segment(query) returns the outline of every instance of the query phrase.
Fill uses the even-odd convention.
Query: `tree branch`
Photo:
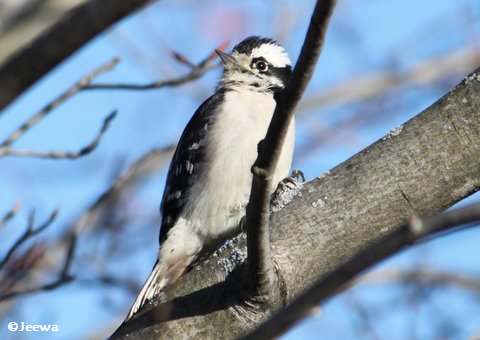
[[[17,203],[13,208],[6,212],[4,216],[0,219],[0,228],[4,226],[11,220],[14,218],[20,207],[21,206]]]
[[[76,219],[67,226],[65,232],[48,246],[34,245],[24,253],[15,257],[15,261],[10,260],[18,249],[36,234],[42,231],[52,218],[37,228],[33,228],[33,218],[30,219],[29,228],[17,241],[2,261],[0,269],[7,263],[12,264],[6,266],[6,273],[2,274],[0,282],[0,301],[12,299],[25,295],[54,289],[75,280],[82,284],[101,283],[105,285],[115,285],[132,291],[134,286],[133,281],[128,281],[103,274],[93,278],[85,278],[77,277],[69,273],[75,254],[76,241],[81,232],[92,231],[102,218],[110,213],[112,209],[116,209],[116,203],[125,192],[162,167],[170,159],[175,146],[167,146],[167,147],[151,150],[129,166],[127,170],[113,182],[109,188],[104,192]],[[59,269],[55,271],[53,280],[47,283],[39,282],[39,276],[30,276],[24,279],[33,265],[38,271],[40,266],[51,267],[52,263],[48,259],[43,263],[37,263],[47,251],[50,259],[54,258],[63,261]],[[11,291],[12,287],[16,287],[16,291]],[[6,215],[11,215],[12,210]]]
[[[0,302],[21,296],[39,292],[52,290],[70,282],[75,278],[69,273],[74,257],[76,244],[76,235],[72,235],[69,239],[63,265],[58,272],[56,279],[49,283],[42,284],[21,290],[10,292],[0,295]]]
[[[46,221],[36,228],[35,227],[35,211],[30,212],[27,228],[17,241],[12,245],[5,256],[0,263],[0,271],[4,267],[14,253],[27,241],[36,235],[40,233],[53,223],[58,214],[58,210],[55,210]]]
[[[427,268],[401,269],[402,268],[397,269],[386,269],[365,274],[356,280],[355,284],[388,284],[400,284],[424,286],[430,287],[447,286],[454,286],[476,294],[480,294],[480,277],[477,275],[466,275],[459,273]]]
[[[478,155],[480,148],[480,68],[438,101],[402,126],[325,174],[305,184],[299,193],[282,209],[271,214],[270,223],[273,261],[278,274],[282,303],[288,303],[319,277],[325,277],[371,244],[396,230],[413,215],[432,216],[480,189],[480,159]],[[255,327],[265,316],[264,312],[249,308],[243,297],[241,285],[246,248],[244,239],[240,236],[230,241],[214,256],[203,262],[180,279],[170,300],[157,299],[144,314],[122,325],[112,338],[119,339],[190,339],[201,335],[202,339],[232,339]]]
[[[89,225],[92,229],[96,221],[98,221],[101,215],[105,214],[105,210],[117,200],[121,194],[125,192],[135,184],[139,180],[160,169],[171,157],[175,148],[172,144],[163,148],[153,149],[145,154],[132,164],[128,168],[123,175],[119,176],[108,189],[101,194],[74,222],[70,232],[77,234],[84,231]]]
[[[302,49],[291,79],[279,98],[265,138],[261,144],[258,157],[252,169],[253,178],[250,196],[246,211],[247,239],[249,278],[256,293],[255,298],[268,301],[274,299],[273,269],[270,251],[269,208],[270,200],[269,193],[273,184],[272,179],[286,134],[296,106],[313,74],[314,68],[324,42],[327,27],[336,1],[332,0],[319,0],[316,4]]]
[[[0,148],[0,157],[4,156],[27,157],[45,158],[52,159],[67,159],[74,160],[89,154],[97,147],[103,136],[108,129],[112,121],[115,117],[118,112],[114,111],[105,118],[101,127],[94,139],[89,143],[83,147],[79,150],[74,152],[70,151],[49,151],[45,152],[23,149],[14,149],[7,147]]]
[[[212,63],[215,58],[215,53],[211,52],[209,55],[196,65],[189,64],[190,70],[188,73],[182,76],[175,78],[163,80],[159,80],[154,82],[143,84],[134,84],[124,83],[108,84],[104,83],[90,84],[81,89],[84,90],[139,90],[149,90],[172,86],[178,86],[198,79],[203,76],[206,72],[215,67]],[[217,48],[222,50],[226,47],[224,43]],[[174,57],[178,60],[180,54],[176,53]],[[186,58],[181,58],[182,62],[185,63]]]
[[[405,70],[385,70],[370,74],[364,75],[359,75],[351,78],[347,81],[312,94],[302,100],[299,106],[299,110],[303,111],[315,109],[331,105],[341,105],[368,99],[374,97],[378,97],[390,91],[406,85],[423,86],[427,86],[451,76],[466,74],[480,64],[480,54],[475,46],[471,46],[458,51],[453,52],[421,62]]]
[[[119,60],[115,58],[93,70],[83,77],[55,99],[50,102],[24,122],[3,141],[0,145],[0,154],[8,147],[18,140],[33,127],[59,106],[78,93],[82,88],[89,85],[94,79],[102,74],[111,70],[118,64]]]
[[[0,68],[0,84],[9,84],[0,88],[0,116],[3,109],[19,95],[49,71],[98,34],[122,18],[152,1],[150,0],[90,0],[75,7],[47,30],[37,37],[28,45],[11,56]]]
[[[320,303],[340,292],[357,276],[367,269],[388,257],[397,253],[404,248],[428,237],[435,236],[442,232],[456,229],[463,225],[480,222],[480,203],[446,212],[426,219],[413,218],[410,223],[403,224],[395,231],[378,240],[360,251],[349,260],[325,276],[319,279],[286,307],[246,336],[242,337],[242,340],[272,339],[284,333],[296,323],[308,315],[310,311]]]

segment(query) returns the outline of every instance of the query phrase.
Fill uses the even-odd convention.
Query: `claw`
[[[291,176],[285,178],[279,182],[277,188],[273,193],[271,199],[271,205],[272,211],[278,211],[291,201],[293,197],[297,195],[303,186],[303,182],[305,182],[305,178],[303,172],[296,170],[292,172]]]
[[[295,179],[300,180],[301,178],[301,182],[305,182],[306,180],[303,172],[300,170],[294,169],[296,170],[292,170],[290,177]]]

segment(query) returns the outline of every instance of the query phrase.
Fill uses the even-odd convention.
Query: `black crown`
[[[264,44],[268,44],[279,45],[278,42],[273,39],[264,37],[254,36],[250,36],[245,39],[239,43],[233,48],[233,52],[236,52],[244,54],[249,54],[253,51],[252,50]]]

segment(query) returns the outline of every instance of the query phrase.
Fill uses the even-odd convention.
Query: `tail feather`
[[[159,294],[166,285],[167,281],[161,278],[164,276],[158,261],[157,261],[152,271],[141,290],[131,308],[126,318],[126,321],[130,319],[150,300],[155,296]]]
[[[159,257],[151,273],[137,297],[128,314],[125,321],[130,319],[150,300],[156,296],[161,292],[172,286],[183,274],[193,262],[196,258],[202,247],[202,242],[194,233],[192,234],[189,226],[180,225],[170,229],[169,236],[161,247]]]

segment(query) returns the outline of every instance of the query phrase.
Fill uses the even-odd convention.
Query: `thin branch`
[[[94,139],[84,147],[77,151],[49,151],[45,152],[23,149],[12,149],[9,147],[4,148],[0,148],[0,157],[4,156],[27,157],[45,158],[52,159],[65,159],[74,160],[89,154],[97,147],[103,136],[108,129],[112,121],[115,117],[118,111],[114,111],[105,118],[101,127]]]
[[[343,83],[328,88],[313,94],[303,100],[299,106],[299,111],[303,111],[320,108],[324,106],[346,104],[382,95],[391,90],[407,85],[426,86],[452,75],[462,75],[477,67],[480,62],[480,55],[475,47],[468,47],[468,48],[424,61],[406,70],[387,70],[372,74],[356,76]]]
[[[124,174],[117,178],[113,184],[94,201],[78,219],[74,222],[72,230],[77,234],[83,231],[88,226],[92,226],[105,208],[111,205],[111,203],[117,199],[122,192],[124,192],[140,179],[157,170],[164,165],[171,156],[175,148],[175,146],[170,145],[163,148],[155,149],[151,150],[131,165]]]
[[[64,263],[60,269],[55,280],[50,283],[42,284],[38,286],[33,287],[0,295],[0,302],[21,296],[39,292],[52,290],[60,286],[71,282],[74,278],[69,272],[72,264],[75,252],[77,237],[76,239],[76,235],[71,235],[71,236],[68,242],[68,245],[65,256]]]
[[[213,52],[196,65],[192,65],[188,73],[180,77],[152,82],[144,84],[116,83],[109,84],[105,83],[90,84],[82,88],[82,90],[122,90],[139,91],[157,89],[167,87],[179,86],[200,78],[208,71],[217,66],[212,63],[215,58],[215,53]],[[217,48],[220,49],[224,49],[226,45],[225,42]],[[178,56],[176,56],[176,57],[178,61]],[[185,58],[181,60],[187,60]]]
[[[179,63],[186,66],[191,69],[192,69],[198,66],[196,65],[189,60],[186,56],[179,52],[174,50],[172,50],[171,53],[172,57]]]
[[[98,217],[105,213],[105,210],[111,208],[114,201],[123,193],[140,180],[165,165],[173,152],[175,146],[168,146],[163,148],[151,150],[131,165],[123,175],[119,176],[105,192],[101,194],[73,224],[59,240],[55,245],[49,247],[50,251],[56,251],[56,249],[63,252],[63,248],[67,248],[63,264],[59,270],[57,276],[52,282],[46,283],[41,283],[33,282],[25,289],[6,293],[0,296],[0,301],[8,300],[25,295],[54,289],[77,279],[69,273],[75,253],[75,244],[79,234],[84,231],[88,226],[92,227],[98,221]],[[80,278],[80,283],[93,282],[122,286],[130,291],[134,291],[133,283],[119,281],[114,283],[115,277],[101,276],[94,280]],[[15,287],[16,280],[7,287]],[[12,255],[11,254],[4,260],[5,264]],[[42,230],[35,229],[36,233]],[[20,241],[16,243],[23,243],[26,241]],[[19,248],[20,244],[13,248]],[[24,278],[21,275],[19,279]],[[29,225],[33,225],[32,221]]]
[[[249,274],[253,287],[256,291],[256,297],[262,299],[266,298],[269,300],[273,299],[273,270],[270,252],[269,209],[270,198],[268,194],[272,185],[271,179],[275,169],[282,145],[295,109],[312,75],[323,44],[329,20],[336,2],[335,0],[319,0],[316,4],[302,49],[291,79],[279,98],[269,127],[266,136],[259,149],[259,155],[252,169],[253,179],[251,191],[246,213],[248,261]]]
[[[93,70],[83,77],[64,92],[45,106],[23,123],[4,140],[0,145],[0,155],[2,154],[1,151],[10,146],[20,138],[34,126],[42,120],[56,108],[75,95],[84,87],[89,85],[91,81],[102,74],[111,70],[118,64],[119,60],[115,58]]]
[[[82,3],[71,10],[49,28],[24,47],[11,56],[0,68],[0,84],[10,84],[0,88],[0,110],[2,110],[19,95],[57,65],[98,34],[119,20],[145,5],[151,2],[151,0],[90,0]],[[32,68],[32,60],[36,61]]]
[[[10,220],[14,218],[20,207],[20,205],[18,202],[11,210],[7,211],[7,212],[0,220],[0,228],[6,225]]]
[[[338,267],[330,273],[319,279],[286,307],[243,338],[243,340],[264,339],[270,339],[282,334],[297,322],[305,317],[311,309],[340,291],[344,288],[360,273],[389,256],[396,253],[400,250],[421,240],[438,235],[440,233],[457,229],[458,227],[480,222],[480,202],[465,207],[443,213],[430,218],[424,219],[415,218],[410,222],[402,225],[395,231],[372,244],[351,257],[348,261]]]
[[[425,268],[418,269],[388,269],[365,274],[356,281],[356,283],[362,284],[383,283],[390,283],[409,284],[414,283],[425,286],[435,286],[444,285],[455,286],[470,291],[473,293],[480,294],[480,277],[445,271]]]
[[[3,259],[0,263],[0,269],[2,269],[6,264],[15,252],[28,240],[40,233],[53,223],[56,218],[58,214],[58,210],[54,210],[46,221],[36,228],[34,227],[35,223],[35,211],[32,211],[29,216],[27,228],[24,232],[10,248],[7,253]]]
[[[211,63],[215,58],[215,53],[213,51],[199,63],[190,69],[189,73],[181,77],[158,81],[146,84],[91,84],[95,78],[104,73],[111,70],[118,64],[119,60],[115,58],[90,72],[64,92],[32,116],[8,136],[0,145],[0,156],[32,157],[54,159],[75,159],[87,155],[96,148],[101,138],[110,124],[115,115],[115,112],[111,113],[104,121],[100,131],[93,141],[83,148],[76,152],[60,151],[53,151],[45,152],[29,150],[20,150],[12,149],[9,147],[59,106],[82,90],[116,89],[131,90],[141,90],[156,89],[169,86],[178,86],[197,79],[204,75],[206,72],[215,66]],[[222,43],[218,49],[225,49],[226,43]]]
[[[147,153],[129,167],[126,172],[115,180],[113,184],[92,203],[80,217],[75,220],[64,234],[57,240],[55,244],[49,246],[49,251],[54,252],[62,251],[66,247],[67,249],[63,265],[59,271],[56,279],[52,282],[45,284],[35,282],[31,284],[32,288],[0,295],[0,301],[14,298],[22,295],[54,289],[75,279],[69,274],[69,270],[74,257],[75,243],[79,234],[85,231],[87,227],[93,228],[99,217],[106,213],[106,209],[111,209],[114,202],[118,199],[120,195],[133,186],[136,182],[162,167],[172,155],[174,149],[174,145],[159,149],[155,149]],[[107,278],[100,278],[93,281],[101,281],[105,284],[115,284]],[[7,288],[13,286],[24,276],[20,276],[8,285]],[[89,279],[80,279],[81,282],[88,282]],[[16,243],[25,243],[23,240]],[[13,248],[19,248],[20,244]],[[133,291],[132,286],[128,289]],[[8,258],[3,261],[8,262]],[[8,291],[8,288],[3,290]]]

